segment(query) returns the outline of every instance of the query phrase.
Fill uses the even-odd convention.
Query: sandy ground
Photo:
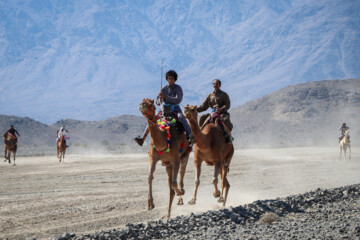
[[[128,222],[138,223],[161,218],[166,212],[169,193],[165,168],[158,163],[153,184],[153,194],[156,207],[152,211],[147,211],[147,183],[148,159],[146,154],[118,155],[66,156],[64,163],[59,163],[56,157],[20,157],[16,159],[17,167],[0,161],[0,239],[24,239],[28,237],[34,237],[38,239],[48,239],[53,235],[61,235],[65,232],[80,234],[103,229],[110,229],[122,227]],[[237,150],[231,163],[229,176],[230,188],[227,206],[236,206],[252,202],[259,199],[270,199],[305,192],[319,188],[329,188],[360,183],[360,148],[352,148],[352,159],[345,162],[338,162],[339,149],[335,148],[301,148]],[[191,154],[185,178],[185,205],[177,206],[175,198],[172,210],[172,217],[210,210],[220,209],[220,205],[212,195],[213,187],[211,183],[213,167],[203,165],[197,204],[192,206],[187,204],[193,191],[194,174],[193,159]]]

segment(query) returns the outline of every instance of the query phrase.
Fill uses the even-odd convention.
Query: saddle
[[[233,126],[229,119],[227,122],[222,120],[220,113],[214,112],[213,113],[209,113],[201,115],[200,118],[199,123],[201,131],[207,124],[212,123],[219,127],[221,130],[227,142],[229,143],[233,141],[233,137],[231,135],[231,131]]]
[[[16,136],[10,133],[5,133],[4,136],[6,139],[7,140],[14,140],[16,143],[17,137]]]
[[[165,106],[164,104],[163,108],[163,112],[161,109],[158,113],[155,119],[157,121],[158,119],[162,119],[164,118],[169,121],[173,119],[177,120],[176,121],[175,126],[179,133],[181,133],[185,131],[185,130],[182,124],[178,121],[178,117],[177,113],[170,110],[170,106]]]

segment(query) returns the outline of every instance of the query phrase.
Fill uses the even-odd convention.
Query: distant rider
[[[57,143],[60,138],[61,138],[61,134],[64,133],[65,135],[65,139],[66,147],[69,147],[68,143],[69,139],[70,138],[68,133],[69,133],[71,132],[66,129],[65,130],[65,126],[62,126],[58,132],[58,137],[57,137],[56,141]]]
[[[343,123],[341,127],[339,129],[341,132],[339,136],[339,143],[345,135],[345,130],[348,130],[349,128],[350,127],[346,126],[346,123]],[[350,143],[350,135],[348,132],[348,139]]]
[[[10,134],[14,136],[15,140],[16,144],[17,143],[17,139],[16,135],[18,135],[19,138],[20,136],[20,135],[16,129],[15,130],[13,125],[11,125],[9,130],[6,131],[3,136],[5,137],[9,136],[7,135]]]

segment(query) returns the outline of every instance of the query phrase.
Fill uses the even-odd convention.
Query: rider
[[[69,147],[68,143],[68,139],[70,138],[68,134],[69,133],[71,132],[64,128],[66,127],[63,125],[58,132],[58,136],[56,140],[57,143],[58,141],[61,137],[62,132],[64,132],[65,136],[64,140],[65,139],[66,148],[67,147]]]
[[[227,93],[221,90],[220,91],[221,85],[221,81],[218,79],[214,79],[212,82],[213,87],[214,91],[208,95],[204,102],[203,102],[201,106],[197,107],[197,112],[201,112],[206,111],[209,107],[213,110],[211,116],[214,117],[219,114],[222,121],[225,125],[227,129],[225,130],[223,125],[222,128],[223,132],[227,143],[232,143],[233,139],[230,135],[230,133],[232,129],[232,124],[230,121],[230,115],[227,110],[230,108],[230,99]],[[210,117],[203,123],[202,127],[210,121]]]
[[[349,128],[350,127],[346,126],[346,123],[343,123],[341,127],[339,129],[341,132],[339,136],[339,143],[345,135],[345,130],[348,130]],[[348,139],[350,143],[350,134],[348,134]]]
[[[13,135],[15,137],[15,141],[17,144],[17,139],[16,134],[17,134],[19,138],[20,136],[20,135],[16,129],[15,130],[13,125],[11,125],[9,130],[8,130],[4,133],[4,137],[8,137],[7,136],[9,133]]]
[[[178,77],[177,73],[173,70],[169,70],[166,74],[166,79],[169,84],[163,87],[157,97],[156,105],[160,105],[163,101],[164,106],[169,106],[171,111],[177,113],[178,119],[183,126],[185,130],[187,139],[189,140],[190,144],[194,143],[195,139],[192,133],[189,125],[179,105],[181,103],[183,96],[183,92],[181,86],[176,84],[175,83]],[[149,132],[148,126],[146,128],[142,138],[138,137],[134,138],[134,141],[141,146],[143,145],[144,141],[147,136]]]

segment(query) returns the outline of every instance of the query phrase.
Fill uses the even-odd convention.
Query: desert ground
[[[53,235],[61,235],[65,232],[80,234],[89,233],[102,229],[122,228],[128,222],[136,223],[159,219],[166,213],[169,193],[165,168],[158,162],[153,183],[153,193],[155,204],[155,209],[147,211],[147,183],[148,161],[147,154],[134,154],[112,155],[100,154],[96,155],[66,155],[64,163],[59,163],[56,156],[34,157],[17,157],[16,166],[0,161],[0,239],[23,239],[33,237],[37,239],[48,239]],[[352,148],[352,158],[346,161],[338,161],[339,155],[338,146],[329,148],[294,148],[237,150],[231,163],[228,178],[231,186],[226,207],[242,205],[258,200],[269,199],[291,195],[321,188],[330,188],[360,183],[360,148]],[[213,167],[203,165],[200,185],[196,205],[187,205],[193,192],[194,180],[193,156],[191,153],[185,178],[184,206],[176,205],[175,197],[172,210],[172,217],[219,209],[222,207],[212,195],[213,190],[212,179]]]

